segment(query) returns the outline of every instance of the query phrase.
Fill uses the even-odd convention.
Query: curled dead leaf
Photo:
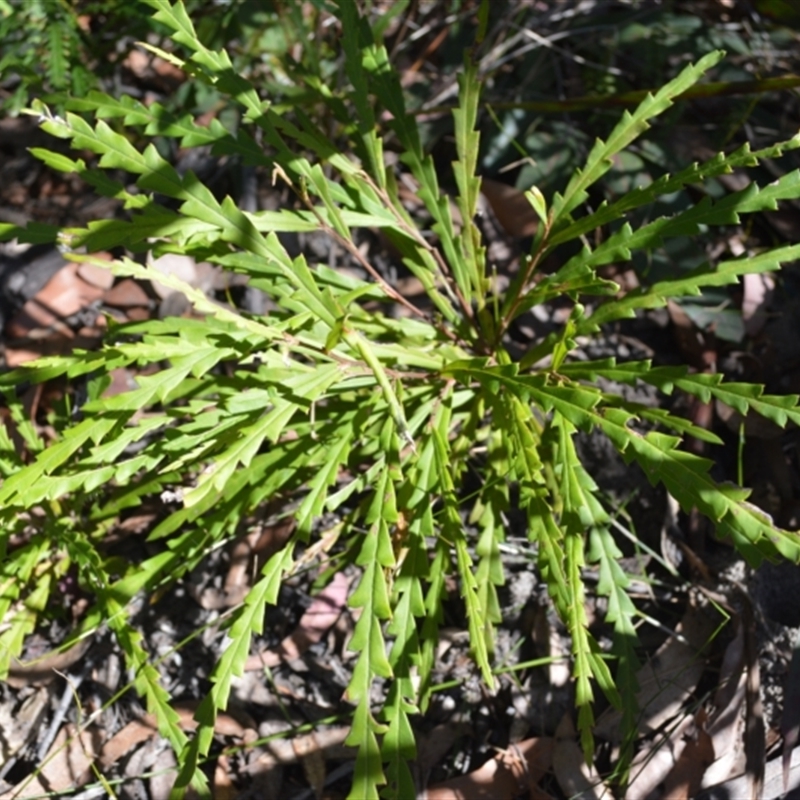
[[[642,712],[638,729],[642,735],[657,732],[671,719],[681,716],[681,709],[693,693],[706,666],[700,655],[707,644],[717,624],[716,612],[701,605],[699,600],[693,598],[688,609],[672,636],[660,647],[654,655],[637,673],[637,681],[640,687],[637,697],[638,705]],[[615,743],[620,742],[621,730],[621,712],[612,710],[601,716],[595,730],[597,736]]]

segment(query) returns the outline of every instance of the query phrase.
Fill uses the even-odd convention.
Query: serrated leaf
[[[649,127],[648,120],[662,113],[671,106],[674,99],[699,80],[702,74],[719,62],[724,54],[719,50],[706,55],[695,64],[687,66],[677,77],[665,85],[654,95],[649,95],[633,113],[624,112],[623,117],[605,142],[597,139],[583,169],[576,171],[562,195],[557,195],[552,203],[551,214],[554,222],[564,217],[584,201],[587,189],[612,167],[612,157],[627,146]]]
[[[479,307],[483,306],[485,290],[485,249],[481,245],[481,233],[473,221],[477,211],[481,180],[476,176],[480,136],[476,129],[477,111],[481,86],[476,65],[468,60],[464,68],[457,76],[459,88],[459,105],[453,112],[458,160],[453,163],[454,176],[458,187],[458,204],[462,220],[462,231],[458,237],[463,261],[466,285],[458,281],[459,271],[455,273],[457,282],[466,302],[471,303],[473,296],[478,298]]]
[[[211,676],[213,687],[210,693],[203,700],[195,713],[195,718],[200,725],[193,739],[180,754],[181,771],[176,783],[177,787],[188,786],[188,778],[194,773],[201,758],[207,755],[213,742],[214,725],[218,712],[226,710],[233,678],[242,676],[253,636],[261,633],[266,605],[276,604],[282,576],[292,565],[293,544],[289,544],[272,556],[262,570],[262,577],[247,593],[242,607],[236,614],[228,635],[229,644],[215,667]]]
[[[707,264],[692,270],[682,277],[661,281],[648,288],[633,290],[620,299],[608,302],[601,306],[586,320],[579,325],[579,333],[589,333],[597,330],[600,325],[615,319],[633,317],[637,308],[657,308],[665,306],[668,298],[699,295],[702,287],[709,286],[724,286],[735,282],[740,275],[772,271],[779,269],[782,263],[789,262],[800,257],[800,245],[788,245],[756,255],[720,263],[716,268]]]
[[[612,204],[605,203],[594,213],[568,224],[549,237],[547,243],[548,251],[564,242],[573,240],[624,216],[627,212],[639,207],[653,203],[660,197],[674,193],[691,184],[700,183],[710,178],[729,173],[736,169],[755,166],[764,159],[780,157],[784,152],[800,147],[800,136],[796,136],[789,140],[757,151],[751,151],[748,142],[730,155],[719,153],[707,161],[700,164],[696,163],[673,175],[664,175],[646,186],[636,188],[629,192]]]
[[[490,664],[489,649],[484,623],[489,611],[480,601],[487,599],[481,593],[472,568],[472,560],[464,533],[463,526],[458,514],[449,462],[447,445],[438,429],[433,429],[434,451],[438,472],[444,479],[442,488],[444,507],[443,529],[446,535],[455,549],[457,565],[462,597],[465,604],[469,626],[471,651],[486,683],[492,688],[495,684]]]
[[[436,170],[432,158],[423,152],[416,120],[406,109],[404,95],[397,73],[392,69],[386,47],[362,43],[362,64],[375,93],[379,96],[391,114],[390,124],[405,151],[401,157],[402,161],[407,164],[420,187],[417,194],[434,220],[432,229],[439,236],[444,254],[458,287],[469,287],[468,268],[463,259],[463,254],[457,242],[448,198],[441,196]],[[435,303],[439,298],[439,293],[432,290],[432,282],[426,288]],[[448,309],[445,302],[443,313],[452,316],[452,308]],[[434,261],[430,262],[433,272],[440,272]]]
[[[376,603],[362,602],[363,597],[354,595],[351,601],[352,606],[364,605],[364,610],[356,624],[353,636],[350,642],[349,649],[360,652],[346,694],[349,700],[358,700],[368,695],[373,677],[392,678],[393,672],[385,653],[385,644],[380,621],[375,614],[374,606],[380,603],[388,607],[387,597],[378,597]],[[383,577],[373,565],[364,572],[359,588],[363,585],[365,593],[374,591],[384,584]]]
[[[381,729],[374,720],[370,712],[368,696],[360,701],[354,713],[352,729],[345,743],[358,748],[353,780],[348,800],[379,800],[378,787],[386,783],[382,765],[382,758],[375,732]]]
[[[568,528],[577,531],[584,531],[590,528],[608,522],[609,516],[595,495],[599,488],[583,467],[577,455],[573,439],[575,427],[557,412],[552,421],[553,427],[557,428],[559,449],[556,460],[556,474],[560,481],[560,497],[563,503],[564,523]]]
[[[625,590],[630,586],[630,580],[618,562],[623,556],[607,527],[599,526],[592,529],[590,536],[589,560],[599,563],[600,570],[597,591],[610,599],[606,619],[615,624],[615,629],[636,641],[637,637],[633,619],[636,614],[636,608]]]
[[[85,167],[84,163],[80,160],[74,160],[62,154],[58,153],[43,148],[33,147],[28,150],[35,157],[51,168],[66,173],[83,171]]]
[[[7,223],[0,223],[0,241],[9,241],[12,239],[16,239],[21,243],[39,244],[56,242],[59,234],[59,229],[57,226],[40,223],[29,223],[25,227],[14,225]]]
[[[135,676],[135,685],[138,693],[147,699],[147,709],[156,719],[159,731],[170,743],[177,756],[182,754],[189,740],[181,729],[179,716],[171,706],[169,695],[161,684],[158,670],[150,661],[148,655],[143,646],[141,634],[130,626],[121,607],[116,600],[112,600],[110,593],[105,593],[104,604],[109,615],[108,622],[116,637],[125,655],[128,666]],[[206,778],[201,771],[191,764],[185,764],[180,774],[184,779],[184,785],[191,785],[201,793],[208,791]]]
[[[653,432],[643,436],[628,429],[626,412],[607,411],[603,416],[597,415],[595,420],[627,459],[634,458],[642,467],[652,484],[661,481],[686,512],[696,508],[715,523],[718,534],[731,536],[742,554],[751,564],[757,565],[764,556],[773,557],[779,553],[796,563],[800,563],[800,535],[776,528],[768,516],[746,502],[749,491],[730,484],[718,484],[708,476],[711,461],[677,449],[680,439]]]
[[[36,482],[40,478],[53,472],[89,442],[98,443],[118,424],[114,419],[97,419],[89,418],[68,430],[62,439],[41,452],[33,463],[24,470],[6,480],[0,490],[0,504],[13,504],[34,505],[41,500]]]
[[[619,658],[615,684],[619,690],[622,702],[623,738],[627,741],[635,734],[637,726],[638,706],[636,695],[639,688],[636,674],[640,665],[636,652],[638,637],[633,620],[637,613],[635,606],[626,591],[631,581],[618,563],[623,554],[616,545],[608,529],[602,526],[591,530],[588,559],[599,563],[598,593],[608,597],[607,621],[614,623],[614,654]],[[626,751],[625,758],[629,759],[630,753]]]
[[[572,640],[572,651],[574,662],[573,670],[575,679],[575,703],[579,711],[578,722],[582,745],[587,762],[591,762],[594,754],[594,742],[591,730],[594,722],[594,717],[591,707],[594,698],[591,682],[594,673],[591,652],[590,638],[584,605],[584,588],[580,572],[583,565],[583,541],[577,532],[567,532],[565,540],[565,572],[568,603],[567,627]]]
[[[782,428],[789,422],[800,424],[800,398],[796,395],[765,395],[763,386],[755,384],[724,382],[720,374],[689,374],[687,370],[680,374],[669,368],[652,368],[641,378],[668,393],[674,386],[698,397],[705,403],[713,397],[727,404],[744,416],[752,409]]]
[[[240,468],[247,469],[264,441],[270,433],[274,425],[274,419],[269,413],[250,425],[240,428],[237,432],[238,439],[217,457],[199,478],[196,486],[184,495],[184,505],[189,506],[194,505],[203,496],[210,491],[215,490],[219,492],[223,491],[228,481],[235,471]]]
[[[363,48],[370,45],[364,32],[365,21],[360,20],[356,6],[351,0],[339,3],[342,23],[342,45],[345,56],[345,69],[353,87],[351,97],[356,108],[358,128],[369,159],[369,170],[382,188],[386,183],[382,149],[382,142],[375,129],[375,115],[373,107],[369,100],[369,93],[367,77],[363,63]]]
[[[49,38],[49,56],[46,62],[49,80],[55,88],[61,88],[66,84],[67,58],[65,51],[65,36],[67,32],[63,24],[57,20],[53,20],[48,28]]]
[[[402,799],[416,796],[416,786],[408,762],[417,757],[414,731],[408,716],[406,705],[402,697],[397,692],[394,704],[391,697],[387,703],[387,715],[391,715],[389,725],[381,746],[383,758],[387,763],[386,769],[388,788],[382,793],[384,798]]]
[[[350,450],[353,433],[352,428],[346,426],[339,430],[339,437],[327,446],[325,452],[326,463],[320,465],[319,470],[312,480],[308,483],[308,492],[296,514],[298,529],[302,534],[307,535],[310,531],[313,522],[323,511],[327,494],[328,487],[334,484],[338,476],[339,470],[348,457]]]

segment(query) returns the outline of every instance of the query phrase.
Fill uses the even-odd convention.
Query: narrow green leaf
[[[386,181],[383,159],[382,141],[377,134],[374,108],[369,99],[369,91],[367,77],[363,62],[363,49],[371,44],[364,31],[365,21],[358,14],[356,4],[351,0],[339,0],[338,4],[340,9],[342,26],[342,45],[345,56],[345,69],[353,87],[350,96],[356,108],[358,129],[369,160],[369,171],[381,187],[385,187]]]
[[[579,326],[579,333],[589,333],[597,330],[600,325],[615,319],[633,317],[637,308],[658,308],[666,305],[667,298],[699,295],[702,287],[709,286],[724,286],[735,282],[740,275],[779,270],[781,264],[800,258],[800,245],[787,245],[756,255],[720,263],[716,268],[707,264],[690,271],[682,277],[661,281],[646,289],[638,289],[627,293],[623,298],[603,304],[584,322]]]
[[[301,504],[296,514],[298,530],[301,534],[306,535],[310,533],[313,522],[323,511],[327,495],[328,487],[336,482],[340,468],[346,461],[349,455],[353,433],[352,427],[344,426],[338,433],[338,437],[326,447],[324,452],[325,462],[321,464],[317,473],[308,485],[308,493]]]
[[[485,279],[485,248],[481,246],[481,234],[474,221],[477,211],[480,188],[480,178],[476,176],[479,150],[479,133],[475,130],[478,104],[481,86],[476,65],[468,59],[463,70],[458,74],[459,94],[459,104],[453,113],[455,124],[457,160],[453,165],[454,175],[458,188],[458,205],[462,220],[462,229],[459,240],[466,276],[468,284],[459,286],[466,301],[471,302],[473,296],[477,298],[479,307],[483,307],[485,294],[487,290]]]
[[[472,567],[472,560],[464,533],[463,525],[459,517],[452,478],[450,476],[451,464],[448,455],[448,446],[437,426],[433,433],[435,447],[434,451],[439,475],[444,477],[443,488],[444,516],[443,525],[445,534],[455,548],[458,573],[461,586],[461,595],[465,603],[470,632],[471,651],[482,674],[484,679],[490,687],[494,687],[495,683],[490,664],[489,650],[484,623],[488,613],[487,609],[481,602],[481,595]]]
[[[226,710],[233,678],[243,675],[245,662],[249,654],[252,637],[262,632],[265,607],[276,603],[283,575],[291,568],[294,545],[290,543],[270,558],[262,570],[262,577],[247,593],[242,607],[236,614],[228,635],[229,645],[216,665],[211,676],[213,687],[196,711],[195,718],[200,726],[191,742],[187,742],[180,755],[181,771],[176,783],[177,788],[188,786],[190,777],[196,772],[200,759],[208,754],[213,741],[215,721],[219,712]]]
[[[724,54],[719,50],[706,55],[695,64],[687,66],[676,78],[666,84],[654,95],[648,95],[631,115],[627,110],[606,141],[596,140],[583,169],[576,171],[562,195],[556,195],[552,205],[551,214],[554,222],[565,217],[584,201],[587,189],[611,168],[613,156],[626,147],[649,127],[648,120],[662,113],[671,106],[675,98],[699,80],[702,74],[719,62]]]
[[[374,720],[369,705],[369,699],[366,695],[359,703],[355,711],[351,731],[346,741],[349,745],[358,747],[353,782],[347,800],[379,800],[379,787],[386,783],[380,750],[375,733],[381,729]]]
[[[630,210],[653,203],[660,197],[674,193],[691,184],[701,183],[709,178],[729,173],[736,169],[755,166],[763,159],[780,157],[784,152],[800,147],[800,134],[789,140],[757,151],[751,151],[748,142],[730,155],[719,153],[707,161],[700,164],[696,163],[673,175],[665,175],[646,186],[636,188],[629,192],[612,204],[605,203],[595,212],[561,228],[548,239],[547,244],[548,252],[564,242],[572,241],[613,221],[621,218]]]
[[[619,564],[623,554],[617,546],[608,528],[601,526],[591,530],[588,557],[590,561],[599,562],[599,578],[597,592],[608,597],[608,608],[605,619],[614,624],[614,653],[619,657],[615,683],[621,695],[621,706],[623,714],[623,739],[633,736],[637,728],[638,705],[636,695],[639,688],[636,675],[640,665],[636,652],[639,640],[634,622],[637,611],[626,590],[630,587],[630,579]]]

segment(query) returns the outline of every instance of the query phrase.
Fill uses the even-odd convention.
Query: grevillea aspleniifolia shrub
[[[209,791],[199,764],[211,747],[214,721],[281,585],[324,511],[340,513],[340,551],[361,570],[350,604],[360,612],[349,647],[358,655],[345,697],[354,707],[350,742],[358,748],[351,798],[416,796],[407,761],[415,756],[413,718],[429,700],[446,580],[455,577],[469,628],[472,653],[486,686],[493,689],[493,631],[500,618],[497,590],[505,578],[500,546],[512,497],[524,516],[542,577],[571,638],[578,723],[585,751],[591,753],[595,688],[622,709],[625,728],[635,728],[636,614],[600,493],[576,453],[575,434],[599,429],[627,461],[639,463],[651,482],[661,482],[685,510],[702,511],[751,564],[764,557],[800,561],[800,540],[747,502],[747,489],[711,479],[709,461],[680,448],[686,435],[717,443],[716,435],[664,410],[630,402],[599,387],[642,382],[669,394],[675,389],[786,425],[800,420],[796,396],[767,396],[760,387],[642,361],[574,360],[576,341],[617,320],[797,259],[800,245],[773,247],[754,256],[702,265],[626,293],[596,270],[707,226],[725,226],[800,195],[796,170],[763,187],[753,184],[715,201],[708,197],[634,227],[631,212],[733,169],[746,169],[800,145],[798,137],[752,153],[747,146],[655,180],[587,213],[584,201],[618,154],[723,56],[710,52],[622,117],[605,140],[598,140],[562,192],[546,199],[535,187],[526,194],[541,223],[518,273],[502,296],[492,292],[492,271],[475,217],[479,194],[477,114],[481,87],[473,62],[465,60],[455,119],[457,224],[385,49],[351,0],[337,2],[347,88],[335,94],[309,75],[307,86],[338,123],[336,142],[300,108],[275,107],[233,69],[228,55],[202,46],[181,3],[147,0],[158,23],[169,28],[176,52],[165,55],[199,82],[211,83],[242,115],[235,132],[213,119],[206,127],[159,107],[95,92],[73,102],[63,118],[36,104],[43,129],[97,162],[38,149],[35,154],[52,167],[80,175],[100,192],[123,201],[129,216],[59,233],[72,259],[107,265],[116,275],[156,281],[185,293],[202,319],[171,318],[110,327],[106,343],[97,351],[45,358],[1,378],[27,457],[23,459],[1,426],[3,483],[0,493],[4,550],[0,665],[5,671],[35,624],[60,573],[72,565],[96,599],[78,634],[108,623],[120,643],[141,694],[181,760],[177,786]],[[190,737],[181,730],[147,648],[125,613],[134,596],[179,579],[236,530],[241,519],[269,502],[293,508],[297,526],[289,543],[270,559],[226,630],[230,643],[212,672],[213,687],[196,712],[199,728]],[[149,139],[156,137],[237,157],[293,187],[300,209],[244,212],[227,196],[220,201],[191,171],[180,175]],[[105,263],[90,254],[112,248],[186,254],[247,276],[275,305],[266,317],[243,313],[128,257]],[[149,535],[165,545],[157,555],[112,575],[101,544],[113,516],[167,490],[182,501]],[[45,443],[13,398],[15,385],[55,378],[88,379],[88,399],[78,413],[53,419],[54,438]],[[398,293],[353,243],[356,228],[379,228],[427,293],[428,311]],[[573,301],[569,320],[514,361],[503,344],[510,324],[525,311],[558,298]],[[324,230],[363,267],[364,279],[286,254],[278,232]],[[600,565],[598,592],[608,596],[606,619],[615,631],[614,659],[608,659],[587,629],[582,571],[590,558]],[[432,225],[422,231],[398,198],[398,169],[411,173]],[[128,365],[143,368],[134,390],[102,398],[111,369]],[[47,238],[47,229],[0,226],[3,237]],[[544,260],[568,252],[552,274],[539,275]],[[9,539],[26,529],[25,545],[8,548]],[[42,508],[32,533],[26,511]],[[383,153],[390,148],[400,155],[389,167]],[[374,681],[380,681],[382,702],[374,705]]]

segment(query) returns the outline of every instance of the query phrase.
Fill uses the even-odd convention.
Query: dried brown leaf
[[[451,721],[434,726],[432,730],[424,734],[420,734],[417,740],[418,744],[417,769],[421,775],[427,776],[434,766],[438,765],[457,740],[463,736],[468,735],[472,729],[468,723]]]
[[[706,714],[701,708],[694,719],[695,729],[682,751],[675,766],[666,779],[662,800],[689,800],[695,796],[707,768],[714,760],[714,748],[711,738],[705,729]]]
[[[88,263],[77,264],[76,273],[84,281],[94,287],[101,289],[105,291],[111,288],[114,282],[114,275],[111,269],[107,269]],[[94,253],[93,256],[100,258],[107,258],[110,262],[111,258],[110,254],[99,253]]]
[[[241,740],[249,739],[248,731],[257,728],[256,723],[244,712],[232,708],[227,712],[222,712],[217,715],[214,722],[214,732],[218,735]],[[178,724],[184,731],[195,731],[198,725],[194,715],[200,701],[187,700],[175,703],[173,706],[179,718]],[[156,724],[155,718],[148,714],[144,719],[149,724]]]
[[[717,354],[713,335],[706,334],[699,329],[679,304],[672,300],[668,300],[667,308],[673,327],[673,332],[676,343],[687,362],[699,370],[715,369]]]
[[[39,688],[30,693],[18,706],[17,699],[12,696],[0,705],[0,759],[4,762],[18,754],[36,735],[50,701],[50,692],[45,688]]]
[[[39,771],[12,790],[0,796],[0,800],[10,800],[20,798],[31,798],[40,795],[57,796],[70,790],[81,787],[89,780],[91,773],[90,767],[100,749],[99,733],[95,728],[78,732],[73,724],[69,723],[60,729]]]
[[[62,321],[86,308],[102,298],[103,289],[82,279],[78,274],[78,264],[70,263],[61,268],[34,297],[27,301],[21,310],[11,321],[7,327],[8,336],[20,338],[36,336],[41,337],[53,332],[57,332],[71,339],[74,333]]]
[[[326,769],[325,758],[313,732],[307,736],[295,738],[291,743],[299,761],[301,762],[305,776],[314,791],[317,800],[322,798],[326,776]]]
[[[751,799],[756,800],[761,797],[764,781],[764,766],[766,758],[766,737],[760,693],[760,674],[754,616],[749,597],[742,591],[740,595],[742,603],[742,623],[745,639],[745,657],[747,669],[747,675],[745,688],[746,712],[745,744],[746,772],[751,781]]]
[[[115,308],[124,309],[135,307],[149,307],[151,301],[144,289],[133,279],[126,278],[107,290],[103,296],[104,303]]]
[[[213,789],[213,794],[214,800],[234,800],[240,794],[232,779],[230,762],[226,754],[221,754],[217,760],[214,774]]]
[[[669,727],[667,736],[657,737],[647,742],[637,753],[631,764],[630,779],[625,797],[628,800],[643,800],[653,797],[666,778],[675,767],[686,745],[685,736],[694,721],[690,714],[686,714]]]
[[[555,775],[561,789],[572,800],[610,800],[612,794],[593,767],[586,764],[583,751],[578,743],[576,730],[569,714],[565,714],[556,730],[555,741],[552,758]]]
[[[137,745],[158,734],[158,730],[153,720],[134,720],[126,725],[104,744],[101,751],[99,761],[102,770],[107,769],[117,762]]]
[[[744,715],[745,685],[746,679],[744,645],[745,638],[741,620],[737,615],[735,636],[726,649],[720,671],[719,684],[714,701],[714,712],[710,718],[708,726],[708,732],[712,739],[716,759],[708,768],[703,778],[703,786],[709,786],[722,782],[735,775],[740,773],[744,766]]]
[[[522,238],[533,236],[536,232],[539,222],[538,216],[522,191],[512,186],[485,177],[481,183],[481,192],[488,202],[498,221],[506,233],[512,236]]]
[[[14,688],[30,685],[40,685],[48,683],[57,677],[57,672],[65,672],[84,655],[92,643],[92,638],[83,639],[64,651],[55,650],[28,662],[23,662],[15,658],[12,660],[7,679],[7,683]]]
[[[350,733],[350,727],[320,729],[310,734],[293,738],[288,735],[284,738],[271,739],[263,745],[264,753],[246,768],[246,773],[256,775],[270,771],[278,764],[287,765],[297,763],[299,759],[298,753],[308,754],[314,747],[326,757],[332,759],[349,759],[354,757],[357,749],[345,745],[345,741]]]
[[[512,800],[527,790],[529,794],[543,798],[548,796],[535,786],[552,766],[554,740],[548,737],[527,739],[508,748],[473,772],[429,787],[424,795],[425,800]]]
[[[793,752],[789,772],[788,787],[784,790],[784,772],[781,758],[773,759],[765,764],[764,781],[762,795],[763,800],[776,800],[783,797],[792,798],[800,796],[800,747]],[[752,784],[751,776],[744,774],[704,790],[697,796],[703,800],[740,800],[751,796]]]
[[[743,284],[742,315],[746,333],[750,336],[756,336],[762,329],[767,320],[767,310],[774,294],[775,282],[773,276],[765,273],[753,273],[743,275]]]

